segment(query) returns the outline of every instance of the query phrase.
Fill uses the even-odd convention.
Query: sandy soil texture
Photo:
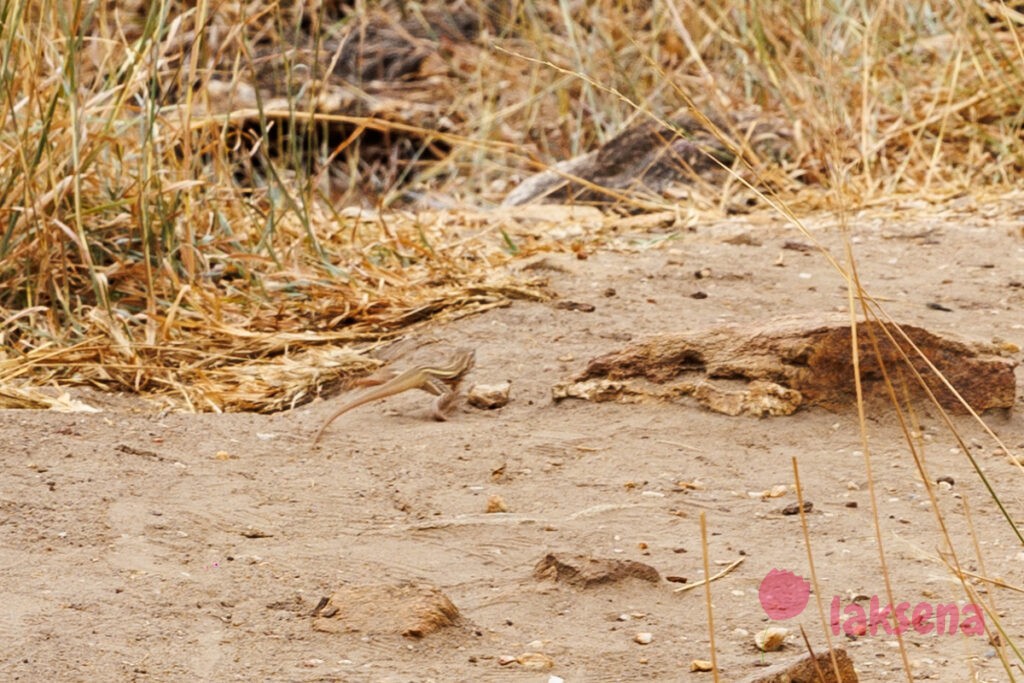
[[[397,366],[445,359],[451,346],[477,348],[477,364],[465,384],[512,381],[511,403],[494,412],[459,406],[448,423],[429,419],[429,396],[411,391],[339,417],[315,449],[310,438],[343,398],[332,397],[277,416],[157,413],[143,399],[77,390],[74,395],[103,410],[96,414],[16,411],[0,413],[0,603],[0,678],[7,680],[539,681],[712,680],[711,673],[689,673],[691,660],[710,658],[703,588],[677,593],[666,575],[695,582],[704,576],[699,520],[705,514],[712,574],[742,557],[744,562],[712,585],[715,644],[723,680],[736,680],[805,650],[797,632],[802,625],[816,651],[828,648],[814,599],[798,617],[772,623],[758,601],[760,581],[776,567],[810,576],[800,517],[780,512],[794,502],[792,457],[799,465],[819,591],[827,612],[835,595],[842,604],[886,594],[855,410],[802,410],[789,417],[758,419],[710,414],[691,402],[628,405],[551,400],[551,385],[581,369],[588,359],[648,334],[846,310],[846,286],[820,253],[798,250],[806,239],[775,219],[740,218],[678,234],[622,235],[617,247],[580,259],[555,254],[532,262],[561,299],[594,305],[592,312],[521,302],[432,329]],[[945,333],[1024,346],[1024,238],[1019,215],[967,206],[906,220],[899,211],[850,218],[861,279],[896,319]],[[867,416],[881,533],[894,596],[913,605],[963,602],[964,592],[939,559],[946,555],[933,510],[894,416],[880,412]],[[1024,550],[935,410],[919,405],[927,477],[947,478],[936,499],[965,570],[1024,585]],[[319,600],[344,588],[402,582],[435,585],[459,608],[459,624],[418,639],[396,633],[387,603],[375,619],[330,632],[313,627]],[[909,633],[902,637],[913,678],[936,681],[1008,681],[989,637]],[[643,562],[662,574],[659,583],[636,578],[585,588],[533,578],[533,567],[549,552]],[[1019,470],[974,423],[956,418],[964,441],[1016,521],[1024,515]],[[896,638],[880,634],[832,638],[847,649],[863,681],[908,680]],[[1017,593],[974,582],[984,598],[994,600],[1008,637],[1024,645],[1024,599]],[[1024,454],[1024,419],[1018,411],[986,417],[991,428],[1016,454]],[[753,634],[772,624],[793,630],[782,652],[759,653]],[[842,259],[842,235],[833,220],[812,221],[813,234]],[[486,514],[490,497],[500,495],[509,512]],[[780,484],[789,487],[780,498],[755,495]]]

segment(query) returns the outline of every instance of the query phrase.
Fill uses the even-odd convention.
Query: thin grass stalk
[[[711,581],[709,550],[707,539],[707,529],[706,514],[703,510],[700,514],[700,524],[702,557],[704,573],[704,583],[705,609],[709,640],[709,655],[714,682],[719,683],[719,672],[717,664],[717,655],[715,641],[715,632],[713,610],[713,605],[711,597]]]
[[[882,537],[877,496],[871,462],[871,452],[867,429],[867,423],[860,367],[857,318],[855,301],[859,300],[863,307],[865,303],[862,289],[858,278],[850,240],[845,239],[847,260],[851,277],[848,282],[847,301],[850,322],[851,354],[859,430],[865,470],[871,504],[874,533],[882,576],[889,604],[896,604]],[[913,683],[913,674],[901,633],[896,629],[896,635],[904,670],[908,683]]]
[[[947,412],[941,409],[941,405],[923,378],[914,366],[908,354],[885,325],[882,330],[932,404],[939,407],[939,415],[973,468],[1019,541],[1024,545],[1024,536],[1014,521],[967,445],[960,435]],[[986,433],[1007,455],[1012,454],[1010,450],[966,401],[945,377],[902,330],[887,315],[883,319],[894,326],[900,339],[910,348],[916,358],[925,363],[932,374],[958,401],[969,413],[975,421]],[[866,315],[871,311],[872,319],[881,321],[884,317],[877,315],[881,310],[877,303],[869,299],[865,293],[860,298],[867,305],[864,310]],[[1020,462],[1014,459],[1019,469],[1024,468]]]
[[[923,454],[914,444],[903,405],[907,405],[907,412],[911,412],[911,419],[914,419],[908,388],[905,383],[902,403],[897,395],[890,375],[882,356],[877,336],[872,326],[868,325],[867,331],[874,354],[879,361],[879,369],[892,406],[912,457],[919,477],[929,497],[930,506],[943,539],[947,553],[952,557],[954,574],[958,579],[966,597],[971,600],[975,595],[965,579],[965,575],[947,525],[940,511],[940,506],[932,484],[933,478],[928,474],[925,464]],[[936,403],[936,407],[941,413],[945,413],[941,406]],[[950,423],[952,430],[959,440],[959,435]],[[878,319],[868,318],[879,324]],[[975,547],[976,552],[980,553],[980,548]],[[987,622],[984,626],[989,633]],[[950,561],[942,560],[948,565]],[[994,609],[989,612],[994,614]]]
[[[82,157],[82,150],[84,143],[83,133],[87,123],[79,98],[78,66],[76,56],[81,49],[83,38],[82,32],[89,17],[83,14],[82,0],[75,0],[70,18],[57,17],[68,45],[64,63],[63,91],[69,110],[71,134],[71,165],[73,212],[72,218],[82,260],[87,269],[94,293],[99,304],[113,317],[105,279],[97,271],[90,248],[90,242],[86,234],[82,203],[83,193],[82,180],[86,170]]]
[[[986,612],[994,623],[995,634],[986,621],[985,626],[989,641],[993,646],[1008,678],[1011,683],[1016,681],[1011,664],[1006,655],[1005,648],[1007,642],[1017,655],[1019,662],[1024,662],[1022,654],[1011,639],[1007,635],[1001,621],[996,604],[995,589],[987,592],[987,602],[979,599],[977,591],[964,580],[963,575],[957,566],[959,577],[969,598],[978,603],[985,605]],[[988,574],[967,495],[960,499],[964,509],[964,516],[968,526],[974,557],[978,564],[979,572],[982,576]]]
[[[809,529],[804,508],[803,490],[800,479],[797,457],[792,456],[791,460],[798,507],[805,548],[807,553],[808,564],[811,580],[814,590],[815,600],[830,656],[830,659],[837,681],[840,677],[840,670],[831,636],[829,622],[825,617],[825,609],[822,597],[822,592],[818,580],[815,566]],[[819,666],[815,659],[815,667]]]

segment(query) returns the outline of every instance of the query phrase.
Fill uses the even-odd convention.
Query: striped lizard
[[[425,365],[415,366],[395,375],[386,381],[368,378],[372,382],[384,381],[377,387],[369,390],[343,405],[325,421],[315,436],[313,443],[317,443],[328,426],[341,415],[361,405],[412,389],[420,389],[436,396],[431,412],[436,420],[443,421],[447,419],[445,413],[456,396],[456,388],[463,375],[473,367],[476,353],[472,350],[460,349],[454,353],[448,364],[443,366],[435,366]]]

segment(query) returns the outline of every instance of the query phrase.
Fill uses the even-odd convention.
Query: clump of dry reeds
[[[775,159],[791,204],[866,203],[909,192],[941,197],[971,189],[1009,186],[1022,167],[1021,15],[996,3],[891,3],[871,10],[861,3],[724,2],[463,3],[258,3],[14,0],[3,4],[0,117],[0,330],[5,350],[0,383],[49,377],[182,395],[195,409],[275,409],[307,397],[320,379],[299,380],[286,391],[242,391],[246,364],[276,362],[301,347],[380,338],[442,311],[500,300],[498,288],[481,295],[490,269],[523,250],[498,217],[399,211],[497,202],[518,178],[558,160],[592,149],[631,123],[686,107],[716,115],[744,109],[788,122],[790,146]],[[727,182],[691,199],[720,207],[737,184]],[[738,150],[749,150],[743,129],[729,127],[716,133]]]

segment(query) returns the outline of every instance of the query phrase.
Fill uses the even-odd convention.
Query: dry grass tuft
[[[598,146],[628,125],[685,108],[719,119],[741,110],[761,120],[787,120],[789,146],[773,159],[753,159],[746,129],[727,125],[715,134],[754,170],[750,178],[789,179],[772,185],[789,206],[864,205],[909,192],[941,199],[974,187],[1000,191],[1022,171],[1022,14],[997,3],[891,3],[874,8],[848,0],[829,3],[739,2],[481,2],[435,3],[237,2],[11,0],[0,5],[0,319],[0,387],[56,380],[174,395],[195,410],[275,410],[305,399],[343,370],[346,353],[318,347],[376,341],[433,316],[499,304],[510,295],[542,296],[536,288],[511,289],[493,273],[508,260],[537,250],[574,248],[543,236],[515,242],[502,215],[466,216],[427,210],[497,202],[522,176]],[[687,201],[705,211],[722,210],[740,185],[727,182],[696,187]],[[312,374],[296,369],[296,359],[318,365]],[[585,230],[574,245],[601,237]]]

